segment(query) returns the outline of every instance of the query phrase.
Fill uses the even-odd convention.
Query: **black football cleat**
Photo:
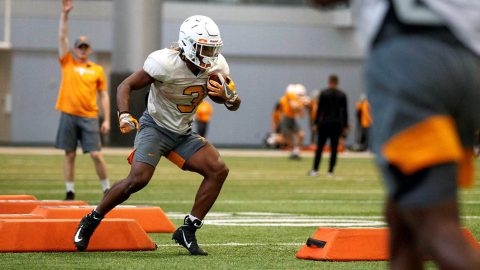
[[[186,216],[184,220],[184,225],[181,226],[173,233],[172,238],[175,242],[184,247],[188,250],[191,255],[198,255],[205,256],[209,254],[201,249],[198,245],[195,234],[196,230],[202,226],[203,222],[197,219],[192,221]]]
[[[101,215],[94,211],[83,217],[79,224],[74,237],[74,244],[78,251],[84,251],[88,247],[89,241],[93,233],[103,218]]]
[[[64,200],[68,201],[69,200],[74,200],[75,198],[75,193],[71,191],[68,191],[66,194],[66,196]]]

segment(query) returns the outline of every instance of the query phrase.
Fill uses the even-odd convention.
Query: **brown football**
[[[207,87],[207,93],[210,99],[216,103],[222,104],[225,102],[223,98],[216,96],[210,95],[210,92]],[[208,76],[207,83],[208,85],[208,81],[212,80],[217,82],[220,84],[222,84],[222,80],[221,82],[219,75],[217,73],[213,73]]]

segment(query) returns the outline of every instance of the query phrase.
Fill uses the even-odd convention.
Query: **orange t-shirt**
[[[211,104],[204,100],[204,101],[201,102],[197,109],[196,114],[196,120],[200,122],[209,122],[213,112],[213,108]]]
[[[365,99],[366,100],[359,101],[356,106],[358,112],[359,110],[361,114],[360,121],[362,128],[369,128],[372,124],[372,118],[370,112],[370,106],[367,100]]]
[[[92,118],[97,117],[98,113],[97,98],[97,91],[105,91],[107,88],[104,71],[102,67],[90,61],[87,63],[80,63],[75,60],[71,52],[67,52],[64,57],[60,58],[59,59],[62,71],[62,79],[56,105],[56,109],[65,113],[83,117],[88,117]]]
[[[296,95],[292,93],[288,93],[283,96],[282,96],[280,100],[281,108],[283,115],[290,118],[294,118],[298,115],[302,108],[302,105],[297,95]]]

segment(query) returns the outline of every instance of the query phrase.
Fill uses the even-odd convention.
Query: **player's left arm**
[[[100,130],[102,135],[106,135],[110,130],[110,102],[109,95],[107,90],[104,90],[99,92],[100,99],[100,103],[102,108],[104,118],[103,119]]]
[[[222,75],[221,73],[217,73],[218,77],[219,77],[220,83],[214,80],[207,80],[207,89],[210,96],[214,96],[219,97],[224,100],[224,104],[228,110],[232,111],[236,111],[240,106],[241,100],[235,89],[235,84],[229,75]]]
[[[235,87],[235,83],[229,75],[230,74],[230,70],[229,66],[224,57],[220,53],[218,62],[219,67],[218,72],[220,76],[223,81],[222,85],[214,81],[210,81],[214,83],[213,85],[207,82],[207,88],[211,95],[221,96],[225,100],[224,104],[227,109],[231,111],[235,111],[239,109],[241,102],[240,97],[236,91]]]
[[[226,79],[225,83],[229,90],[232,92],[233,92],[233,96],[231,98],[227,99],[225,103],[224,103],[226,108],[231,111],[235,111],[239,109],[241,102],[240,96],[238,94],[235,89],[235,85],[231,77],[227,76]]]

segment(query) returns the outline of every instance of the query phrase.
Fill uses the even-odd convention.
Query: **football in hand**
[[[210,80],[214,81],[220,84],[221,85],[225,84],[225,81],[222,82],[222,81],[217,73],[213,73],[208,76],[207,83],[208,85]],[[222,97],[218,96],[211,95],[210,92],[212,92],[208,89],[207,88],[207,92],[210,99],[216,103],[222,104],[226,102],[225,101]]]

